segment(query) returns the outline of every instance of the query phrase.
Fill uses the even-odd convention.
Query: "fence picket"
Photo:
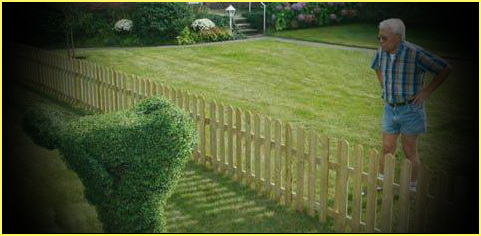
[[[245,113],[245,149],[246,161],[245,165],[247,178],[246,179],[246,185],[250,188],[253,182],[252,161],[252,128],[252,113],[249,111]]]
[[[428,183],[430,176],[429,170],[422,164],[419,173],[417,188],[416,201],[415,199],[416,204],[415,208],[414,231],[416,233],[423,233],[425,229],[425,223],[426,211],[428,192]]]
[[[366,225],[365,229],[367,233],[374,233],[375,231],[376,210],[377,206],[376,202],[377,200],[377,192],[376,188],[377,184],[377,179],[379,159],[379,153],[374,149],[370,151],[369,166],[369,170],[368,181],[367,192],[366,215]]]
[[[326,222],[327,218],[328,208],[328,202],[329,180],[329,167],[328,169],[329,163],[330,150],[329,139],[325,136],[321,136],[321,154],[319,168],[320,182],[319,186],[319,190],[320,194],[319,199],[320,206],[319,207],[319,222]]]
[[[348,181],[348,177],[347,173],[348,169],[347,162],[348,164],[348,145],[347,141],[343,140],[338,142],[338,156],[337,154],[338,162],[338,168],[336,176],[336,189],[335,194],[334,209],[338,214],[335,224],[335,227],[338,232],[344,232],[346,224],[347,210],[347,195]]]
[[[312,217],[316,216],[315,215],[315,205],[316,175],[316,168],[317,146],[317,137],[315,133],[311,131],[309,135],[309,142],[308,140],[309,145],[308,166],[308,185],[307,183],[308,189],[307,197],[308,201],[308,214]]]
[[[275,153],[274,157],[275,165],[274,179],[275,183],[275,202],[280,203],[282,194],[281,190],[282,184],[282,152],[281,148],[282,144],[282,136],[281,131],[282,125],[280,121],[279,120],[275,120],[274,125],[275,132],[274,136],[275,144]]]
[[[220,147],[219,154],[220,163],[219,166],[219,171],[223,172],[226,168],[226,161],[225,142],[225,131],[224,110],[224,105],[220,104],[218,108],[219,114],[219,149]]]
[[[296,209],[298,212],[302,212],[304,207],[304,174],[305,176],[304,169],[304,159],[305,147],[304,128],[300,126],[299,126],[297,130],[297,154],[295,159],[296,167],[296,172],[297,176],[296,181]]]
[[[293,138],[292,129],[291,125],[288,123],[285,125],[286,129],[285,128],[286,132],[285,131],[286,139],[285,137],[286,142],[285,149],[285,164],[284,168],[285,178],[285,191],[284,195],[285,199],[285,205],[289,208],[291,208],[292,204],[292,156]]]
[[[264,177],[265,181],[265,185],[264,187],[266,196],[271,196],[272,194],[272,187],[271,189],[272,177],[271,169],[272,164],[271,149],[272,151],[271,141],[272,143],[271,136],[271,119],[267,116],[264,120],[264,136],[265,140],[264,145],[264,166],[265,173]]]
[[[231,175],[235,174],[234,169],[234,163],[233,138],[234,134],[233,123],[233,110],[232,106],[228,106],[227,109],[227,129],[228,133],[227,140],[227,147],[228,151],[227,156],[228,160],[229,172]]]
[[[255,188],[260,191],[261,191],[261,161],[262,157],[261,156],[261,149],[260,130],[261,122],[260,115],[255,113],[254,118],[254,156],[253,161],[254,159],[255,179]]]
[[[242,180],[243,172],[242,149],[242,139],[241,135],[242,129],[242,112],[240,108],[236,108],[235,112],[236,118],[236,135],[235,133],[236,139],[236,168],[237,166],[236,175],[236,179],[239,183]]]
[[[393,196],[393,189],[395,162],[393,154],[388,154],[383,158],[385,158],[384,167],[384,178],[382,194],[383,194],[382,200],[381,213],[381,233],[390,233],[392,225],[392,218]]]
[[[200,160],[203,165],[207,165],[206,150],[206,128],[205,103],[205,99],[204,97],[200,97],[199,102],[199,120],[200,130],[199,134],[201,139],[200,142]],[[175,97],[176,96],[172,97],[175,98]]]
[[[408,233],[409,229],[410,202],[410,197],[409,186],[411,178],[411,172],[412,164],[408,159],[404,159],[401,166],[400,186],[399,199],[399,215],[397,229],[397,233]]]
[[[352,232],[360,232],[361,221],[362,203],[362,179],[363,157],[363,147],[356,144],[354,152],[354,160],[353,164],[354,164],[353,168],[354,170],[352,178],[353,181],[352,196],[353,194],[352,221],[351,228]]]
[[[210,121],[209,125],[210,133],[210,146],[211,162],[214,169],[217,169],[218,164],[217,149],[217,119],[216,115],[217,111],[217,105],[215,101],[210,103]]]

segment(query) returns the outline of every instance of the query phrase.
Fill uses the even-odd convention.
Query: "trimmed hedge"
[[[73,119],[72,115],[64,113],[53,107],[45,105],[34,107],[27,110],[22,121],[22,125],[24,132],[28,134],[32,138],[33,142],[40,146],[44,147],[50,150],[58,148],[60,140],[59,134],[61,130],[65,125],[67,121]]]
[[[105,232],[112,233],[159,233],[165,230],[164,207],[176,180],[180,177],[183,168],[190,156],[195,144],[196,134],[194,125],[190,118],[178,108],[160,97],[155,97],[143,101],[130,110],[100,115],[88,116],[67,122],[59,129],[51,129],[57,131],[58,148],[70,167],[77,173],[86,187],[85,192],[86,198],[96,207]],[[25,117],[25,124],[33,118]],[[51,127],[47,125],[38,127]],[[52,117],[52,114],[44,117]],[[33,112],[28,115],[36,114]]]

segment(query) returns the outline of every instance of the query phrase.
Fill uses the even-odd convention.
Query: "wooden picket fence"
[[[443,232],[452,218],[462,214],[462,209],[455,206],[463,203],[467,181],[459,177],[451,189],[448,183],[448,175],[442,171],[434,172],[423,166],[420,173],[417,192],[410,192],[408,187],[411,174],[411,164],[407,159],[395,164],[395,158],[391,155],[385,156],[384,182],[377,178],[380,154],[375,150],[365,150],[361,145],[349,145],[345,140],[336,141],[306,130],[301,126],[293,127],[288,123],[212,101],[208,102],[202,97],[169,87],[154,81],[127,74],[81,60],[72,59],[62,55],[15,43],[15,57],[9,60],[20,83],[77,106],[97,112],[111,112],[128,108],[145,98],[156,95],[164,96],[191,115],[199,133],[198,144],[193,156],[195,161],[213,170],[225,174],[283,205],[317,218],[321,223],[331,219],[337,232],[418,232]],[[376,192],[376,186],[382,186],[384,191]],[[394,166],[400,166],[398,174]]]

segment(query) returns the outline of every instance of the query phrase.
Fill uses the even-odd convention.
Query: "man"
[[[387,19],[379,23],[379,37],[380,47],[374,56],[371,68],[376,71],[377,77],[382,88],[385,102],[383,123],[382,148],[381,168],[379,178],[383,179],[384,158],[387,153],[394,154],[397,147],[397,141],[400,136],[403,151],[405,155],[412,163],[412,172],[410,190],[415,191],[417,183],[420,162],[417,150],[418,136],[426,131],[426,125],[425,102],[433,91],[437,89],[445,80],[451,72],[451,66],[444,60],[405,40],[405,25],[400,19]],[[434,76],[432,82],[425,86],[426,72],[431,72]]]

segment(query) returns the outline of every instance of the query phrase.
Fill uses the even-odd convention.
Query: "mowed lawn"
[[[310,41],[362,47],[375,49],[379,46],[377,38],[378,32],[378,28],[376,24],[354,23],[353,24],[325,27],[283,31],[272,33],[272,36]],[[456,34],[449,32],[451,31],[426,28],[418,28],[407,24],[406,29],[406,40],[444,57],[457,58],[465,58],[472,53],[469,47],[466,47],[465,42]]]
[[[79,50],[79,55],[86,56],[88,61],[114,68],[120,71],[159,81],[174,88],[189,91],[193,94],[205,96],[208,101],[215,101],[272,117],[287,122],[291,122],[294,126],[301,125],[320,134],[336,139],[345,139],[352,144],[361,144],[366,148],[380,148],[382,106],[381,89],[369,64],[374,51],[327,48],[322,46],[291,42],[281,42],[273,38],[233,42],[200,46]],[[448,81],[433,94],[428,102],[429,133],[420,139],[420,157],[430,168],[458,169],[473,157],[468,155],[474,148],[468,134],[472,134],[472,121],[477,115],[477,111],[466,106],[466,101],[475,101],[477,93],[467,93],[465,88],[470,88],[469,81],[477,81],[476,64],[462,61],[451,61],[454,69]]]

